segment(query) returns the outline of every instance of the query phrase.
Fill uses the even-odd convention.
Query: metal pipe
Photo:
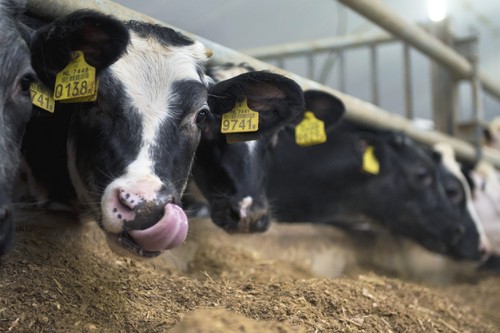
[[[346,92],[346,69],[345,52],[341,50],[337,53],[338,58],[339,78],[339,87],[340,91]]]
[[[307,74],[309,79],[314,80],[315,62],[314,54],[310,53],[312,54],[308,54],[307,59],[307,69],[308,67]]]
[[[403,61],[404,73],[403,77],[404,83],[405,110],[405,117],[410,120],[414,118],[413,105],[412,79],[411,70],[410,52],[410,48],[408,44],[404,42],[403,47]]]
[[[342,50],[366,46],[376,44],[381,44],[396,41],[396,38],[385,32],[379,32],[370,36],[356,35],[352,35],[337,37],[332,37],[301,42],[286,43],[240,50],[243,53],[263,60],[280,56],[284,56],[288,57],[293,56],[299,56],[313,52],[332,51]]]
[[[377,50],[376,45],[371,45],[370,49],[371,67],[371,79],[372,103],[376,105],[380,105],[379,100],[378,79],[378,69],[377,62],[378,64]]]
[[[427,33],[419,26],[410,22],[403,17],[394,12],[381,1],[365,0],[337,0],[340,2],[385,29],[389,32],[407,42],[417,49],[448,68],[459,79],[471,79],[473,70],[471,65],[464,57],[460,55],[440,41]],[[478,75],[484,89],[500,100],[500,84],[492,79],[485,72],[479,71]]]
[[[214,63],[222,63],[231,62],[236,63],[245,62],[259,70],[267,69],[284,75],[296,81],[304,90],[311,89],[321,90],[334,95],[341,99],[345,105],[347,110],[346,117],[355,121],[379,128],[390,129],[403,132],[420,143],[431,145],[437,142],[447,142],[453,147],[460,158],[471,161],[475,160],[475,149],[471,144],[435,131],[424,131],[414,127],[408,120],[396,114],[392,114],[376,106],[323,85],[286,71],[213,42],[169,25],[108,0],[28,0],[28,11],[43,17],[52,18],[60,17],[68,14],[75,10],[83,8],[91,8],[114,16],[126,20],[132,19],[169,26],[185,34],[191,38],[202,42],[207,47],[212,49],[214,53],[213,59]],[[485,160],[490,162],[500,168],[500,153],[485,147],[483,156]]]
[[[484,118],[484,112],[482,102],[482,88],[477,74],[478,74],[479,57],[477,53],[477,47],[474,48],[475,51],[471,59],[471,62],[473,66],[472,90],[473,108],[474,112],[475,128],[475,134],[476,156],[477,160],[481,159],[483,155],[482,145],[483,133],[482,121]]]

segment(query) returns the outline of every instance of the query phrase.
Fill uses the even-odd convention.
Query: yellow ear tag
[[[83,53],[80,51],[75,51],[72,59],[66,67],[62,71],[57,74],[55,83],[54,94],[54,100],[66,100],[84,97],[92,96],[97,92],[96,73],[95,68],[91,66],[85,61]]]
[[[364,152],[363,157],[363,165],[362,169],[366,172],[371,174],[378,175],[380,170],[379,162],[378,161],[374,154],[374,147],[372,146],[367,146]]]
[[[31,96],[32,104],[41,108],[49,112],[53,113],[55,109],[55,101],[52,96],[52,92],[44,86],[36,82],[32,82],[30,85],[30,92]]]
[[[255,132],[259,129],[259,113],[250,109],[247,104],[247,100],[246,98],[240,103],[236,103],[236,104],[232,111],[229,112],[222,115],[221,126],[221,133],[234,133]]]
[[[295,138],[297,145],[302,146],[307,146],[325,143],[327,139],[324,123],[321,119],[316,118],[313,112],[307,111],[304,116],[304,118],[295,128]]]

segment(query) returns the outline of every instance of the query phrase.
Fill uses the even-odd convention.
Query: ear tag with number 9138
[[[95,95],[97,90],[96,73],[95,68],[89,65],[84,58],[83,52],[79,51],[75,51],[72,59],[66,67],[57,74],[54,89],[54,100],[67,100],[68,103],[73,99],[81,98]]]
[[[49,112],[53,113],[55,109],[55,102],[52,96],[52,92],[47,88],[41,84],[37,82],[32,82],[30,85],[30,92],[31,96],[32,104],[41,108]]]
[[[259,113],[250,109],[247,104],[247,100],[246,98],[241,102],[236,104],[232,111],[226,113],[222,115],[221,126],[221,133],[234,133],[255,132],[259,129]]]
[[[309,146],[319,144],[326,142],[327,138],[323,121],[315,117],[314,113],[310,111],[306,111],[304,115],[304,119],[295,127],[295,138],[297,145],[302,146]]]
[[[362,170],[366,172],[374,175],[378,175],[380,170],[379,162],[378,161],[374,154],[374,147],[372,146],[367,146],[363,154],[363,163]]]

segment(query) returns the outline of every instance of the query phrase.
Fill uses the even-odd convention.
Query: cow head
[[[467,230],[478,230],[472,218],[461,210],[456,202],[459,198],[449,199],[455,196],[450,185],[445,186],[439,166],[424,150],[403,134],[390,131],[384,131],[347,120],[336,127],[328,130],[326,143],[305,147],[298,147],[292,131],[283,132],[273,155],[268,191],[278,219],[291,222],[312,222],[342,225],[351,228],[365,227],[368,220],[369,227],[384,228],[396,234],[405,236],[418,242],[430,250],[448,255],[458,259],[478,259],[483,255],[482,244],[477,232],[468,237]],[[316,104],[312,110],[319,119],[323,116]]]
[[[54,48],[40,47],[32,51],[42,59],[57,58],[61,61],[39,62],[35,66],[48,86],[54,82],[54,75],[66,65],[72,51],[82,50],[88,63],[96,67],[99,79],[99,89],[96,102],[59,105],[55,112],[71,114],[68,126],[68,163],[71,179],[81,203],[90,208],[114,249],[118,249],[144,257],[151,257],[183,243],[188,228],[186,215],[180,205],[180,198],[185,188],[195,151],[203,129],[213,116],[229,111],[236,102],[245,99],[259,103],[260,86],[269,86],[264,74],[244,75],[212,85],[212,80],[205,75],[204,69],[209,53],[204,46],[169,28],[135,21],[126,22],[124,27],[119,21],[97,23],[111,18],[85,11],[54,22],[36,34],[36,39],[42,46],[54,38],[71,38],[76,41],[70,48],[60,49],[55,42]],[[257,132],[250,134],[249,139],[268,134],[269,128],[264,124]],[[112,33],[100,32],[96,35],[96,28],[112,24],[116,31]],[[123,49],[109,49],[103,46],[116,44],[116,40],[122,40]],[[101,40],[97,43],[89,43],[89,35]],[[111,50],[116,57],[111,61],[106,58]],[[131,42],[126,43],[128,34]]]
[[[18,25],[19,17],[24,9],[19,1],[1,1],[0,6],[0,53],[0,187],[0,255],[4,254],[10,245],[14,228],[12,216],[11,198],[15,176],[18,166],[20,154],[20,147],[25,126],[31,114],[30,83],[36,77],[31,65],[27,37],[23,32],[24,28]]]
[[[263,71],[257,72],[244,65],[224,65],[210,68],[209,74],[217,81],[230,80],[239,80],[241,74],[248,79],[248,84],[241,88],[240,96],[247,96],[249,108],[258,113],[260,134],[258,140],[229,143],[226,135],[221,133],[222,114],[231,110],[240,98],[233,98],[225,95],[221,88],[213,89],[211,93],[218,104],[214,122],[210,123],[202,132],[201,142],[197,150],[193,171],[193,178],[210,205],[212,221],[228,232],[261,232],[267,230],[269,223],[269,208],[265,189],[267,181],[267,172],[272,146],[280,129],[296,120],[303,113],[304,105],[302,90],[295,82],[280,75]]]
[[[374,147],[374,153],[380,163],[380,173],[376,175],[364,175],[372,178],[364,193],[360,195],[360,200],[366,200],[371,206],[364,208],[369,215],[394,232],[413,239],[432,251],[445,254],[457,260],[480,260],[488,251],[488,246],[474,211],[471,215],[466,185],[454,172],[450,171],[448,160],[444,161],[436,154],[429,155],[404,135],[390,132],[388,137],[366,138],[367,142]]]
[[[456,222],[455,232],[451,235],[451,256],[461,259],[469,259],[473,260],[484,259],[490,254],[490,245],[474,203],[470,186],[466,178],[461,169],[460,164],[456,161],[454,152],[451,146],[444,143],[440,143],[433,146],[434,153],[432,154],[438,166],[438,177],[441,181],[447,196],[458,212],[460,217]]]

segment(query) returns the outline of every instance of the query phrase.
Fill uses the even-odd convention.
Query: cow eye
[[[447,196],[453,203],[458,204],[462,201],[463,197],[461,189],[457,186],[459,185],[452,184],[454,185],[447,186],[446,191]]]
[[[209,107],[205,107],[198,111],[198,112],[195,120],[196,124],[200,129],[205,127],[208,122],[211,118],[211,114],[209,109],[207,108]]]
[[[425,186],[428,186],[432,184],[433,179],[430,170],[424,167],[421,167],[416,170],[416,179],[417,181]]]
[[[22,77],[19,82],[20,91],[24,94],[29,94],[30,90],[30,87],[31,83],[33,80],[34,79],[32,75],[27,74]]]

